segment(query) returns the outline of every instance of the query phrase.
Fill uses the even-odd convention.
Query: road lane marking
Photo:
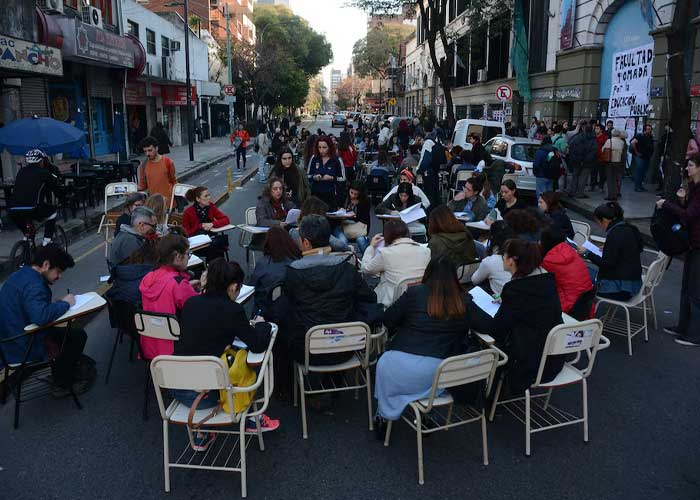
[[[82,260],[95,252],[101,248],[105,245],[104,241],[99,244],[93,248],[82,254],[78,257],[74,259],[75,264],[76,263]]]

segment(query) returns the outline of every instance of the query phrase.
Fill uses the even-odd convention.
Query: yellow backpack
[[[228,367],[229,380],[233,386],[242,387],[249,386],[255,383],[258,374],[247,365],[247,351],[244,349],[235,349],[228,345],[221,357]],[[246,409],[251,403],[255,395],[255,391],[237,393],[233,394],[233,402],[234,406],[233,411],[227,405],[227,390],[220,390],[220,402],[224,411],[231,413],[237,413]]]

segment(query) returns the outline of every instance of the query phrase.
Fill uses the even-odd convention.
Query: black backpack
[[[681,226],[680,221],[676,216],[667,210],[656,208],[653,215],[650,228],[652,236],[659,250],[665,254],[672,257],[682,254],[689,250],[689,245],[687,229]]]
[[[445,147],[437,139],[432,147],[431,154],[431,168],[433,173],[436,173],[440,171],[442,165],[447,164],[447,160],[445,152]]]
[[[562,166],[562,161],[561,156],[558,150],[554,149],[551,158],[548,159],[546,164],[544,168],[544,173],[546,178],[555,180],[559,178],[561,174]]]

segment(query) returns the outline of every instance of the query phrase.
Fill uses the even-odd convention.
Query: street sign
[[[442,106],[444,103],[444,97],[443,95],[439,95],[435,97],[435,102],[436,106]]]
[[[513,91],[509,85],[503,84],[497,87],[496,92],[496,96],[499,101],[509,101],[512,99]]]
[[[223,85],[223,92],[225,96],[235,96],[236,92],[236,88],[235,85]]]
[[[395,106],[397,102],[395,98],[394,99],[393,97],[388,100],[388,104],[392,106]]]

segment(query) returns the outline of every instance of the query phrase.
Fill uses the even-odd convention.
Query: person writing
[[[500,297],[501,304],[493,319],[476,306],[472,307],[475,330],[493,336],[497,345],[510,357],[506,367],[510,388],[515,395],[521,393],[531,385],[536,379],[545,343],[550,330],[563,322],[561,309],[554,276],[541,268],[542,260],[539,244],[518,239],[511,239],[506,242],[503,249],[503,257],[504,269],[512,274],[512,280],[505,284]],[[542,376],[542,382],[549,382],[560,372],[564,362],[564,355],[549,357]]]
[[[627,301],[640,291],[642,284],[642,273],[641,254],[643,250],[643,242],[638,229],[625,221],[623,209],[615,202],[608,202],[594,209],[594,218],[606,232],[606,238],[601,257],[582,247],[578,247],[578,252],[585,258],[589,260],[599,268],[596,279],[597,295],[615,300]]]
[[[82,330],[78,330],[54,327],[43,329],[31,335],[20,335],[29,324],[43,325],[53,322],[67,312],[75,303],[75,297],[69,293],[58,301],[52,301],[51,287],[60,279],[65,271],[74,266],[74,259],[57,244],[53,243],[36,249],[30,265],[21,268],[10,275],[0,291],[0,346],[6,362],[12,365],[22,363],[26,356],[27,361],[44,361],[51,358],[51,351],[58,352],[52,362],[52,395],[57,396],[67,396],[72,389],[77,394],[89,389],[89,382],[75,380],[75,372],[87,339],[86,333]],[[4,368],[1,360],[0,368]]]
[[[470,329],[469,312],[470,296],[462,292],[454,267],[449,259],[443,257],[430,260],[420,284],[410,287],[384,314],[384,325],[397,332],[389,343],[388,349],[379,359],[376,372],[375,395],[378,401],[377,414],[377,436],[383,436],[385,421],[398,419],[410,402],[426,397],[430,393],[435,372],[443,359],[466,352],[467,345],[464,341]]]
[[[488,249],[478,268],[471,278],[471,282],[475,285],[480,285],[488,292],[493,294],[500,295],[504,285],[510,281],[512,277],[511,273],[504,269],[502,253],[507,240],[515,238],[515,234],[509,226],[503,221],[496,221],[491,225]]]
[[[370,211],[370,203],[362,183],[358,181],[352,181],[348,187],[348,194],[343,207],[350,216],[347,218],[352,220],[344,221],[334,229],[333,235],[347,245],[352,241],[356,242],[360,253],[364,253],[369,244],[368,236],[371,222]]]
[[[392,187],[392,188],[384,197],[382,201],[386,201],[393,195],[397,194],[398,186],[402,183],[407,183],[411,184],[413,193],[420,198],[422,204],[425,209],[430,208],[430,202],[426,194],[422,190],[422,189],[415,184],[415,176],[410,169],[406,168],[400,172],[399,183]]]
[[[375,290],[378,302],[388,307],[394,302],[397,287],[401,281],[407,278],[421,278],[431,257],[431,250],[411,239],[408,226],[399,219],[392,219],[385,224],[383,234],[375,235],[372,239],[370,245],[364,252],[360,266],[362,274],[370,276],[379,274],[380,280]]]
[[[687,162],[686,169],[688,177],[688,189],[682,188],[677,191],[675,201],[662,199],[658,201],[657,205],[677,216],[688,231],[689,252],[685,255],[682,279],[678,327],[663,328],[665,332],[678,336],[674,342],[686,346],[696,346],[700,345],[700,294],[700,156],[692,156]]]
[[[188,190],[185,197],[191,204],[183,213],[182,225],[186,235],[189,237],[200,234],[209,234],[213,229],[222,227],[230,224],[230,220],[228,216],[221,212],[211,200],[211,195],[208,189],[204,185]],[[202,251],[209,261],[222,256],[228,251],[228,237],[224,234],[215,234],[210,245]]]
[[[139,146],[143,151],[146,157],[146,161],[140,165],[138,179],[138,187],[139,191],[147,191],[151,195],[156,194],[161,194],[165,200],[171,200],[174,186],[177,182],[175,167],[174,163],[169,157],[161,155],[158,151],[158,142],[155,138],[148,136],[141,141]]]
[[[186,271],[187,264],[190,256],[188,240],[182,236],[171,234],[165,236],[159,241],[157,249],[157,260],[155,269],[146,275],[139,286],[142,299],[143,311],[175,315],[179,313],[188,299],[198,294],[189,282],[189,275]],[[140,340],[142,353],[145,358],[149,360],[159,355],[164,354],[168,355],[173,353],[173,341],[158,339],[142,336]]]
[[[396,193],[385,199],[380,205],[376,207],[375,211],[377,215],[395,214],[413,205],[422,203],[421,199],[414,194],[412,185],[408,182],[399,184]]]
[[[286,219],[288,211],[294,207],[293,203],[287,199],[283,181],[277,177],[271,177],[263,190],[256,206],[256,224],[261,227],[286,226]]]
[[[186,301],[180,316],[180,336],[178,342],[174,342],[174,354],[178,356],[221,356],[224,349],[237,339],[245,343],[248,351],[255,353],[264,352],[268,347],[272,327],[260,317],[256,317],[253,321],[249,321],[243,306],[236,301],[243,283],[244,274],[239,264],[226,261],[222,258],[216,258],[209,264],[202,294],[193,296]],[[184,404],[191,407],[199,391],[171,390],[171,395]],[[198,404],[197,409],[217,407],[219,391],[210,391]],[[205,432],[198,432],[194,440],[197,447],[196,451],[205,451],[213,438]],[[273,430],[279,427],[279,422],[263,415],[261,425],[265,431]],[[255,432],[255,422],[247,422],[247,431]]]

